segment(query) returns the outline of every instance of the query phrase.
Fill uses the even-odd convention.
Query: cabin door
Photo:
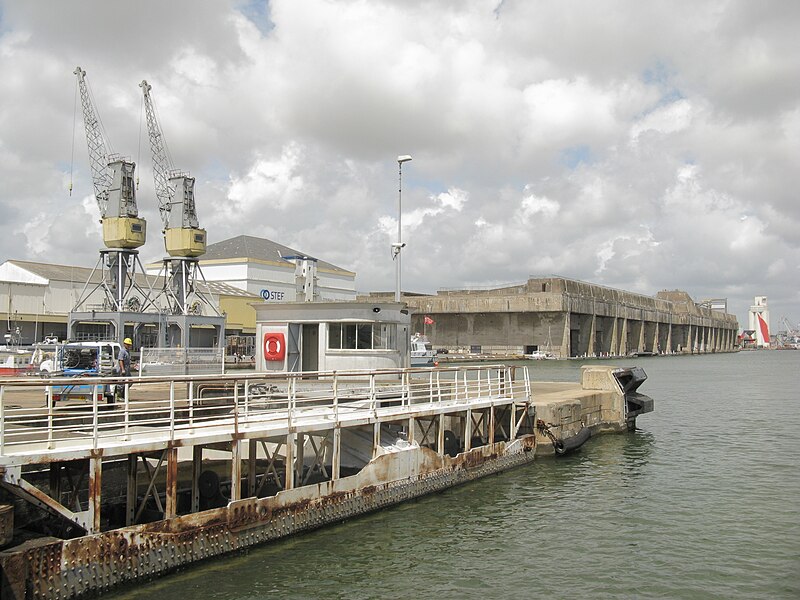
[[[301,370],[305,372],[310,371],[319,371],[319,324],[304,324],[302,328],[302,353]]]
[[[293,323],[289,323],[288,326],[287,353],[287,371],[292,372],[297,372],[301,370],[300,359],[300,346],[301,324]]]

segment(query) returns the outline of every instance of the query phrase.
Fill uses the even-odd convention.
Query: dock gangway
[[[91,533],[141,522],[154,512],[163,519],[197,512],[208,506],[203,487],[218,481],[227,482],[227,501],[264,495],[268,489],[287,490],[319,481],[335,481],[379,455],[407,445],[425,446],[442,455],[468,451],[474,446],[515,439],[521,431],[532,433],[531,384],[526,367],[482,365],[398,370],[284,373],[241,372],[225,375],[118,378],[20,378],[0,381],[0,485],[12,494]],[[109,510],[114,497],[124,509],[124,522],[115,522]],[[80,394],[61,394],[67,385],[84,391]]]

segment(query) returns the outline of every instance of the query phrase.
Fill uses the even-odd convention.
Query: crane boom
[[[133,249],[145,244],[146,222],[138,216],[134,182],[135,163],[110,153],[108,144],[103,135],[99,118],[91,100],[85,77],[85,71],[78,66],[74,72],[77,76],[81,99],[93,184],[103,226],[103,236],[105,245],[109,248]]]
[[[96,198],[102,218],[106,214],[108,199],[108,191],[112,182],[112,174],[108,167],[108,158],[110,154],[107,143],[103,135],[98,117],[91,100],[85,78],[86,72],[78,66],[73,73],[77,75],[83,113],[83,118],[89,154],[90,166]]]
[[[196,257],[205,253],[206,231],[200,228],[196,212],[194,193],[195,179],[187,173],[174,169],[157,116],[150,92],[152,88],[144,79],[139,85],[142,89],[153,165],[156,195],[158,199],[160,213],[164,227],[165,245],[169,256]]]

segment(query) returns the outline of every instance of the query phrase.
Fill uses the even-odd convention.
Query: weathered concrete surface
[[[660,292],[654,297],[563,278],[552,277],[527,280],[525,284],[485,290],[440,291],[435,295],[407,295],[403,298],[413,310],[412,328],[428,335],[435,347],[454,352],[475,350],[492,354],[521,354],[546,349],[559,357],[580,356],[624,356],[634,352],[663,353],[703,353],[731,351],[735,349],[738,324],[734,315],[720,312],[694,302],[687,293],[677,290]],[[425,325],[422,318],[429,315],[435,323]]]
[[[617,367],[599,365],[583,366],[581,383],[532,383],[533,404],[537,418],[550,426],[550,430],[558,439],[565,440],[577,435],[584,426],[588,428],[594,433],[625,431],[627,429],[624,394],[613,374]],[[553,455],[555,452],[551,438],[537,430],[537,455]]]

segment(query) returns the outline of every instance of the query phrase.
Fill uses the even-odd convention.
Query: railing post
[[[125,384],[124,390],[123,409],[124,414],[123,435],[123,440],[128,441],[129,439],[130,411],[129,385]],[[113,393],[117,393],[115,389]]]
[[[377,418],[377,404],[375,384],[375,374],[370,372],[370,409]]]
[[[193,420],[194,398],[194,381],[190,381],[188,388],[188,417],[189,421],[190,433],[193,433]]]
[[[234,403],[234,431],[237,435],[239,432],[239,426],[238,403],[238,381],[234,379],[233,383],[234,387],[233,399]]]
[[[47,387],[47,405],[48,409],[47,420],[47,448],[52,450],[53,446],[53,389],[52,385]]]
[[[530,381],[528,367],[524,367],[524,380],[526,397],[528,402],[532,401],[531,383]]]
[[[338,430],[339,417],[338,410],[339,401],[338,403],[338,375],[335,370],[333,373],[333,404],[334,422],[337,426]]]
[[[429,371],[429,403],[433,405],[434,399],[433,375],[433,371]]]
[[[288,391],[287,414],[287,426],[291,429],[292,425],[295,400],[295,396],[296,388],[295,390],[296,377],[292,376],[289,385]],[[294,467],[292,465],[292,470]]]
[[[93,384],[92,389],[92,399],[93,421],[93,449],[97,449],[98,445],[99,431],[99,414],[98,409],[97,390],[97,386]]]
[[[250,380],[246,378],[244,388],[245,398],[244,403],[245,401],[244,412],[245,418],[249,418],[249,397],[250,399],[249,388]]]
[[[4,455],[4,449],[5,443],[4,439],[5,433],[5,425],[4,402],[3,398],[5,385],[0,384],[0,455]]]

